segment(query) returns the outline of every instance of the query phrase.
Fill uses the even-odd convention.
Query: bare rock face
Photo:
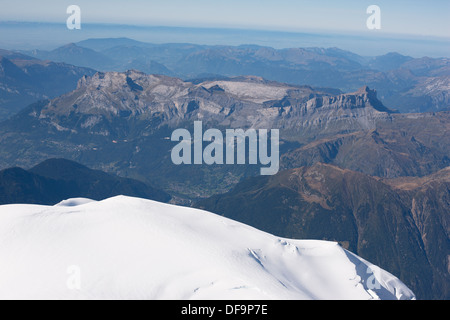
[[[106,122],[110,122],[117,118],[136,121],[150,121],[158,119],[159,125],[176,126],[183,122],[195,119],[204,120],[219,126],[239,128],[277,128],[305,133],[311,135],[341,133],[343,126],[348,131],[374,128],[377,119],[388,119],[392,112],[383,106],[376,96],[376,92],[365,87],[354,93],[335,95],[308,87],[298,87],[265,81],[261,78],[249,77],[242,77],[226,81],[211,81],[195,84],[166,76],[148,75],[135,71],[122,72],[96,73],[93,77],[83,77],[79,82],[76,90],[52,101],[40,111],[39,118],[48,120],[64,129],[78,131],[88,128],[92,134],[105,133]],[[77,127],[67,127],[67,118],[78,118]],[[107,134],[114,136],[113,131]]]

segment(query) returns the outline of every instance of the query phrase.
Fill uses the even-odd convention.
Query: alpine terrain
[[[0,289],[0,299],[205,299],[256,300],[325,299],[415,299],[413,292],[394,276],[349,252],[332,242],[292,240],[276,237],[253,228],[207,212],[164,204],[136,198],[117,197],[99,202],[86,199],[71,199],[52,207],[31,205],[9,205],[0,207]]]

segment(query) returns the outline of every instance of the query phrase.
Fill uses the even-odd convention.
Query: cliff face
[[[389,118],[391,111],[384,107],[376,97],[376,92],[365,87],[355,93],[339,95],[334,95],[307,87],[297,87],[265,81],[259,78],[249,77],[238,78],[228,81],[208,81],[195,85],[172,77],[148,75],[135,71],[129,71],[125,73],[98,73],[90,78],[84,77],[80,80],[76,90],[52,101],[40,111],[39,119],[49,119],[62,127],[66,127],[63,118],[82,118],[78,128],[66,128],[72,130],[91,129],[95,135],[95,127],[105,126],[104,122],[119,117],[129,120],[144,120],[159,119],[162,125],[174,126],[184,121],[195,119],[206,119],[210,122],[215,122],[217,126],[229,126],[239,128],[278,128],[300,132],[310,131],[310,135],[325,131],[330,135],[345,123],[345,131],[373,128],[376,120]]]

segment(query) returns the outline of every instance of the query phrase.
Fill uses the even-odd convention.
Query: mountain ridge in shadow
[[[94,200],[102,200],[119,195],[124,195],[154,200],[162,202],[168,202],[171,197],[165,192],[149,186],[139,181],[131,179],[118,177],[98,170],[93,170],[75,162],[63,159],[50,159],[41,163],[29,170],[25,170],[21,168],[11,168],[0,171],[0,205],[18,203],[52,205],[71,198],[88,198]]]

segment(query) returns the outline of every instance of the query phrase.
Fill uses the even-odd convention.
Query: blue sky
[[[408,0],[374,0],[370,1],[362,0],[125,0],[0,0],[0,21],[60,22],[64,24],[67,18],[66,9],[71,3],[81,6],[83,23],[101,23],[161,26],[213,27],[293,31],[324,31],[365,33],[370,31],[366,28],[367,15],[366,10],[369,5],[376,4],[381,8],[382,26],[380,33],[391,34],[403,34],[450,37],[450,0],[430,0],[426,1]]]

